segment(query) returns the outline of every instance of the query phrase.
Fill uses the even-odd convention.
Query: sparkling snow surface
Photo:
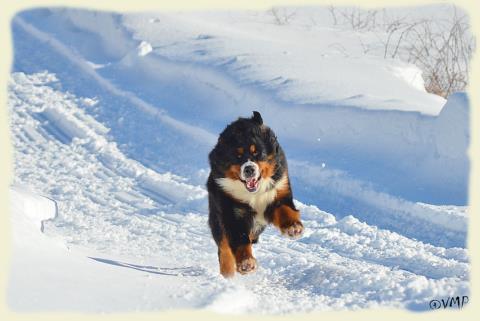
[[[468,99],[464,93],[453,94],[447,101],[425,92],[417,66],[360,54],[357,35],[319,24],[306,27],[310,19],[299,14],[296,24],[276,26],[266,12],[242,12],[117,14],[59,9],[39,9],[20,13],[12,22],[15,57],[8,93],[15,176],[10,192],[13,235],[13,256],[6,299],[14,311],[70,311],[93,312],[152,311],[176,308],[199,308],[225,313],[284,313],[376,307],[395,307],[427,311],[430,299],[469,294],[469,261],[465,243],[468,220],[466,201],[468,181]],[[239,116],[249,116],[253,110],[260,110],[266,123],[274,129],[287,154],[294,195],[306,228],[305,235],[295,242],[284,238],[270,226],[253,249],[260,269],[254,274],[226,280],[219,276],[216,249],[208,228],[205,181],[208,174],[207,155],[224,126]]]

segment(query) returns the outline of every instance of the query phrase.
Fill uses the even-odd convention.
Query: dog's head
[[[213,173],[218,177],[223,177],[241,181],[248,192],[253,193],[258,191],[262,180],[271,181],[273,176],[279,176],[277,172],[282,170],[283,156],[283,152],[280,147],[274,133],[270,128],[263,124],[263,120],[259,112],[254,111],[252,118],[240,118],[227,126],[220,136],[217,144],[210,154],[209,158]]]

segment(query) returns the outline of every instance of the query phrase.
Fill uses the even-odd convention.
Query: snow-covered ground
[[[14,245],[7,297],[9,305],[16,311],[50,311],[55,310],[109,312],[196,308],[232,313],[278,313],[391,306],[426,311],[430,299],[469,294],[469,265],[466,247],[468,167],[468,98],[461,92],[446,100],[425,92],[418,67],[361,53],[361,43],[375,39],[367,34],[359,35],[329,26],[323,9],[299,11],[294,24],[276,25],[268,12],[230,12],[117,14],[59,9],[39,9],[20,13],[12,22],[15,58],[9,89],[9,107],[16,176],[10,191]],[[208,173],[207,155],[222,128],[237,117],[250,115],[252,110],[261,110],[264,120],[275,130],[288,156],[294,194],[306,228],[305,236],[295,242],[283,238],[272,228],[268,228],[254,249],[261,268],[256,274],[225,280],[218,274],[216,248],[208,230],[205,180]]]

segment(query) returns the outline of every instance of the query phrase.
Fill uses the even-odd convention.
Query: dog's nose
[[[248,178],[252,177],[255,173],[255,168],[253,166],[249,165],[244,168],[244,174],[246,178]]]

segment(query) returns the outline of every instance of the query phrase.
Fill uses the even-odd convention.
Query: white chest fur
[[[267,224],[264,215],[265,210],[268,205],[273,202],[277,194],[277,191],[285,188],[288,181],[286,174],[281,179],[275,182],[270,178],[266,179],[262,178],[259,183],[259,187],[256,193],[250,193],[245,187],[243,182],[229,178],[220,178],[216,179],[216,183],[226,192],[239,201],[248,204],[256,212],[255,219],[255,226],[263,226]]]

